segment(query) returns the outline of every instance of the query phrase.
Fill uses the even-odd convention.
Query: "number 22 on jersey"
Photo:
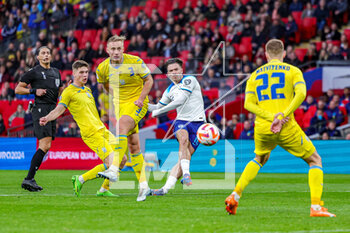
[[[257,86],[256,90],[258,97],[259,102],[262,101],[273,99],[284,99],[285,95],[282,93],[280,93],[280,89],[284,88],[285,84],[285,74],[280,72],[276,72],[272,73],[270,78],[277,78],[279,83],[275,83],[271,85],[270,90],[271,95],[266,94],[262,94],[262,91],[270,89],[269,88],[269,75],[265,73],[266,74],[257,75],[256,80],[262,79],[263,83],[262,85]]]

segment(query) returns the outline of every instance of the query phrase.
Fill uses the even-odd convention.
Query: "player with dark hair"
[[[28,173],[22,183],[22,188],[23,188],[29,191],[41,191],[43,188],[37,184],[34,178],[36,172],[39,168],[45,155],[50,149],[52,140],[55,138],[56,126],[56,122],[54,121],[44,126],[39,126],[39,119],[47,114],[55,108],[59,96],[63,90],[61,78],[59,70],[50,66],[51,58],[51,50],[46,46],[41,46],[36,52],[36,57],[40,64],[31,69],[22,76],[15,90],[16,94],[24,95],[33,94],[35,95],[35,103],[32,111],[32,115],[35,135],[39,141],[39,146],[32,159]],[[31,88],[28,88],[29,84]]]
[[[87,181],[97,178],[99,172],[105,171],[111,165],[114,158],[114,152],[117,146],[114,144],[116,143],[115,136],[108,130],[100,119],[91,90],[87,87],[85,85],[88,80],[89,68],[88,63],[82,60],[77,60],[72,64],[74,81],[63,92],[57,107],[47,115],[40,118],[40,125],[45,125],[57,119],[68,108],[73,117],[77,123],[81,131],[82,138],[85,144],[97,154],[104,163],[96,166],[92,169],[81,175],[76,175],[72,177],[72,180],[75,193],[79,198],[83,184]],[[116,196],[109,191],[109,180],[106,178],[100,190],[97,192],[97,196]],[[119,159],[122,160],[124,156]]]
[[[173,82],[164,92],[158,104],[156,105],[149,104],[149,111],[151,111],[153,118],[172,110],[176,109],[177,115],[174,127],[174,132],[179,143],[179,161],[172,169],[165,185],[161,188],[156,190],[152,190],[152,195],[164,195],[173,187],[174,187],[178,179],[182,176],[182,183],[188,186],[192,184],[190,173],[190,161],[193,154],[199,145],[196,133],[199,127],[204,124],[205,118],[204,104],[200,85],[195,77],[183,74],[183,61],[178,58],[171,58],[165,64],[168,78]]]

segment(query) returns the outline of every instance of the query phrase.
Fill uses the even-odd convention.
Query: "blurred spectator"
[[[305,98],[307,99],[301,104],[301,106],[304,110],[306,112],[309,108],[311,106],[316,105],[316,101],[313,96],[309,95]]]
[[[172,39],[168,38],[165,42],[165,47],[164,45],[162,54],[165,58],[176,57],[178,56],[178,53],[176,49],[176,45],[172,43]]]
[[[289,6],[289,11],[291,12],[298,11],[302,11],[303,9],[303,4],[299,1],[301,0],[293,0],[291,4]]]
[[[327,18],[329,17],[329,11],[326,6],[326,1],[324,0],[320,0],[318,6],[315,11],[314,14],[317,20],[317,28],[319,33],[321,32],[327,22]]]
[[[7,71],[6,66],[4,65],[0,65],[0,84],[7,82],[11,82],[12,80],[12,79]]]
[[[219,12],[217,8],[214,3],[208,6],[209,10],[205,13],[205,18],[208,20],[217,20],[219,15]]]
[[[11,41],[15,40],[16,38],[16,34],[17,26],[15,24],[14,20],[9,19],[7,23],[3,28],[1,32],[1,34],[3,38],[3,43],[7,44]]]
[[[193,54],[192,53],[188,53],[188,58],[185,64],[185,70],[187,74],[196,74],[197,72],[197,68],[198,70],[199,65],[198,61],[193,58]]]
[[[2,135],[6,134],[6,129],[3,118],[2,114],[0,112],[0,135]]]
[[[156,40],[151,40],[150,39],[149,44],[147,51],[147,56],[150,57],[157,56],[159,55],[159,51],[156,47]]]
[[[24,118],[25,116],[25,112],[22,105],[20,103],[17,107],[17,108],[16,112],[12,114],[9,118],[9,124],[11,127],[13,119],[16,118]]]
[[[345,87],[344,89],[344,93],[341,99],[342,106],[343,105],[345,105],[350,102],[350,87]],[[350,113],[349,111],[348,114]]]
[[[328,55],[326,50],[325,49],[321,49],[319,53],[319,55],[318,60],[321,61],[327,61],[328,59]]]
[[[108,57],[108,55],[105,49],[103,44],[101,43],[99,46],[97,51],[96,52],[96,58],[104,58]]]
[[[332,101],[334,100],[330,101],[329,105],[326,111],[327,117],[328,115],[328,120],[334,120],[338,127],[344,120],[344,116],[337,106],[335,102],[336,101]]]
[[[251,123],[247,120],[245,120],[244,123],[243,127],[244,127],[243,131],[242,131],[240,136],[239,139],[253,139],[254,137],[254,129],[251,125]]]
[[[293,41],[295,41],[295,35],[298,30],[297,24],[296,23],[292,15],[289,15],[288,17],[288,21],[285,25],[285,33],[286,43],[289,44]]]
[[[347,134],[345,138],[346,140],[350,140],[350,134]]]
[[[338,27],[336,23],[332,23],[331,26],[330,33],[328,35],[327,39],[334,40],[340,40],[341,35],[339,31],[338,32]]]
[[[329,140],[330,138],[327,132],[323,132],[321,136],[321,139],[324,140]]]
[[[44,21],[43,21],[44,19],[42,15],[38,9],[38,7],[37,3],[34,3],[32,6],[31,11],[28,22],[28,26],[31,32],[31,39],[32,45],[33,47],[38,39],[38,35],[40,31],[41,27],[43,27]]]
[[[102,84],[98,86],[99,92],[99,94],[98,98],[100,114],[102,116],[109,113],[109,95],[104,92]]]
[[[309,17],[313,17],[314,15],[315,10],[313,8],[311,2],[307,2],[306,5],[306,7],[302,12],[301,18],[303,19]]]
[[[314,44],[310,44],[308,48],[307,52],[304,58],[304,62],[313,61],[317,61],[318,58],[316,48]]]
[[[269,37],[272,39],[272,38],[281,39],[284,37],[285,33],[285,29],[281,24],[279,18],[277,18],[273,20],[272,25],[270,29]]]
[[[108,130],[109,128],[109,119],[108,114],[104,114],[101,116],[101,120],[104,125],[105,125]]]
[[[64,69],[66,70],[70,70],[72,69],[72,65],[74,62],[74,58],[75,60],[74,54],[70,52],[69,54],[68,52],[67,59],[67,60],[64,66]]]
[[[71,47],[73,42],[78,43],[78,41],[76,37],[74,35],[74,31],[72,30],[71,29],[68,33],[67,37],[65,38],[66,44],[68,47]]]
[[[321,134],[326,129],[327,121],[324,116],[324,114],[323,110],[317,110],[316,115],[312,118],[310,122],[310,126],[307,130],[306,133],[307,135],[311,135],[316,133],[320,133]]]
[[[340,50],[338,46],[333,46],[332,51],[328,58],[329,61],[331,61],[344,60],[344,58],[340,52]]]
[[[292,65],[297,66],[298,66],[302,63],[301,62],[296,55],[294,51],[292,52],[287,54],[286,59],[285,57],[285,62]]]
[[[334,20],[339,24],[341,24],[343,16],[343,13],[347,10],[348,4],[349,3],[345,0],[330,0],[332,1],[328,1],[327,5],[328,9],[332,11],[334,16]]]
[[[74,121],[70,123],[69,126],[67,134],[67,137],[80,137],[80,130],[77,125],[75,121]]]
[[[98,99],[99,95],[99,90],[97,80],[96,73],[92,72],[91,74],[90,72],[90,78],[89,76],[90,84],[90,88],[92,92],[92,94],[94,98],[97,109],[99,109],[99,103]]]
[[[229,122],[227,122],[226,118],[223,117],[220,122],[219,128],[220,130],[220,139],[232,139],[234,138],[233,131],[232,127],[230,126]]]
[[[80,19],[78,20],[77,24],[76,29],[84,30],[89,29],[93,29],[95,28],[95,24],[93,18],[89,16],[89,14],[85,9],[82,14]]]
[[[64,137],[66,136],[64,132],[63,125],[59,124],[57,120],[56,122],[56,135],[54,136],[59,137]]]
[[[95,52],[92,48],[91,46],[91,42],[89,41],[87,41],[85,45],[85,48],[81,51],[80,55],[82,55],[81,58],[83,60],[90,64],[94,63],[93,62],[93,58],[95,58]]]
[[[341,137],[341,135],[340,131],[336,129],[336,121],[332,120],[331,121],[330,120],[327,128],[326,126],[326,128],[323,132],[323,133],[325,132],[327,133],[329,137]]]
[[[0,100],[9,100],[9,101],[14,99],[15,98],[15,94],[14,90],[10,87],[9,82],[5,82],[3,85],[2,90],[1,88],[1,93]]]

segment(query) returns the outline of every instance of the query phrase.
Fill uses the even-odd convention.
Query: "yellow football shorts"
[[[120,119],[121,116],[126,115],[130,116],[133,120],[134,119],[135,124],[135,128],[128,133],[127,136],[128,136],[134,133],[138,133],[139,131],[138,123],[140,122],[142,118],[146,115],[148,107],[148,102],[149,101],[145,100],[141,109],[132,102],[123,103],[119,104],[114,104],[115,110],[116,119]]]
[[[98,155],[101,160],[103,160],[113,152],[114,145],[116,144],[116,139],[114,135],[106,128],[104,127],[95,133],[93,136],[89,137],[82,138],[86,145],[91,149]]]
[[[280,133],[276,134],[260,134],[256,131],[254,136],[255,148],[255,154],[260,156],[265,155],[269,153],[278,145],[290,153],[297,157],[305,159],[311,156],[316,150],[313,144],[309,138],[305,134],[298,124],[296,124],[291,127],[286,128],[282,129]]]

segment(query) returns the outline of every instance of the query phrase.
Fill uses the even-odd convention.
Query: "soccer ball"
[[[209,146],[213,145],[219,140],[220,136],[218,128],[214,125],[210,123],[206,123],[202,125],[201,125],[197,131],[197,138],[200,143],[204,145]]]

